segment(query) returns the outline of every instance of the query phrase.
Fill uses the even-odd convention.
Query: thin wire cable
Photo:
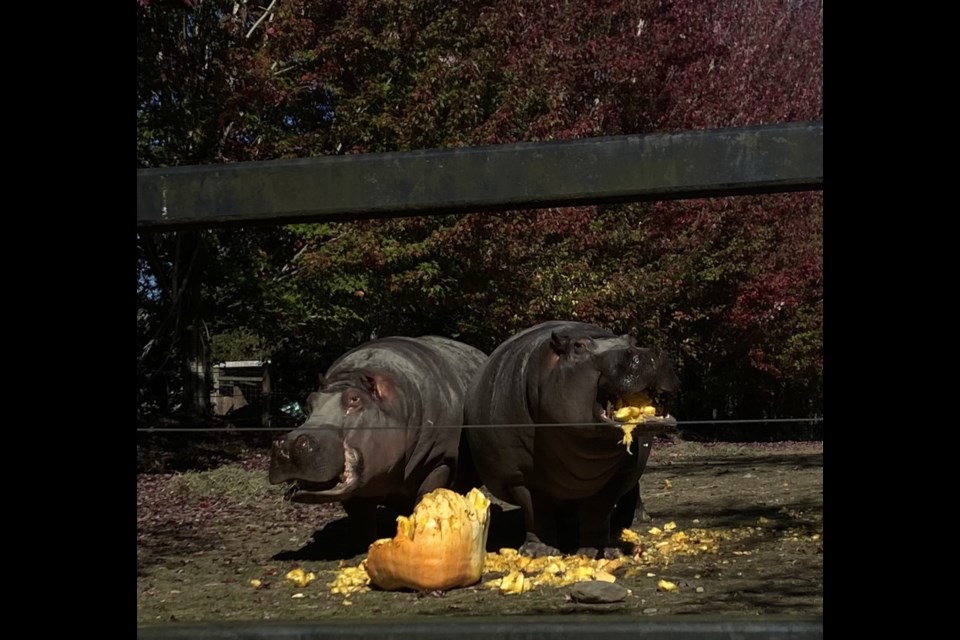
[[[147,427],[137,428],[138,433],[188,433],[211,432],[238,432],[242,433],[261,432],[288,432],[294,429],[338,430],[342,427],[330,426],[306,427],[208,427],[186,428],[168,427],[155,428]],[[544,428],[577,427],[583,428],[609,426],[617,426],[623,423],[613,422],[600,422],[596,423],[561,423],[539,424],[503,424],[481,425],[429,425],[436,429],[475,429],[531,427]],[[694,420],[678,421],[677,428],[692,425],[716,425],[773,423],[777,424],[790,423],[800,423],[815,424],[823,422],[823,418],[773,418],[767,419]],[[351,430],[404,430],[412,427],[404,426],[355,427]]]

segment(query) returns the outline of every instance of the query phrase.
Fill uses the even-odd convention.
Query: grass
[[[283,491],[282,487],[271,485],[265,473],[247,470],[238,465],[232,464],[206,471],[189,471],[174,476],[170,481],[169,486],[172,491],[182,494],[202,496],[228,496],[239,501],[259,499],[269,496],[280,496]]]

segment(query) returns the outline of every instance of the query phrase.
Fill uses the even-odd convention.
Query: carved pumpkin
[[[447,489],[438,489],[425,495],[410,517],[401,516],[397,520],[397,533],[394,539],[379,539],[369,547],[366,568],[372,584],[387,591],[405,588],[417,590],[444,590],[476,584],[482,575],[489,524],[489,500],[475,487],[465,497]]]

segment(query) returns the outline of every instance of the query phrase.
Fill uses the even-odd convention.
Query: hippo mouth
[[[324,483],[320,483],[303,480],[294,480],[287,492],[286,496],[291,502],[317,504],[344,500],[351,496],[359,486],[360,470],[360,454],[344,442],[344,468],[338,478]]]
[[[594,407],[594,416],[597,422],[616,424],[612,419],[615,409],[616,404],[621,400],[620,396],[610,393],[602,389],[598,389],[597,400]]]
[[[597,398],[594,408],[594,418],[599,422],[617,426],[621,423],[614,418],[618,406],[634,404],[640,402],[648,401],[654,405],[660,404],[661,400],[656,393],[650,390],[642,391],[638,394],[619,395],[600,388],[597,394]],[[663,420],[676,421],[669,416],[656,416],[655,421]]]

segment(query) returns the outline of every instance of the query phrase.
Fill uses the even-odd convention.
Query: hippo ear
[[[550,345],[552,349],[556,354],[561,355],[568,353],[570,341],[569,336],[563,335],[559,335],[555,332],[551,332],[551,340]]]
[[[313,411],[314,401],[317,395],[317,391],[313,393],[309,394],[305,401],[305,407],[306,411],[305,412],[307,416],[311,415]]]
[[[328,383],[326,379],[323,374],[319,374],[319,390],[323,390],[327,387]]]
[[[361,382],[366,390],[378,400],[386,399],[389,395],[390,384],[386,377],[381,375],[364,373],[361,377]]]

